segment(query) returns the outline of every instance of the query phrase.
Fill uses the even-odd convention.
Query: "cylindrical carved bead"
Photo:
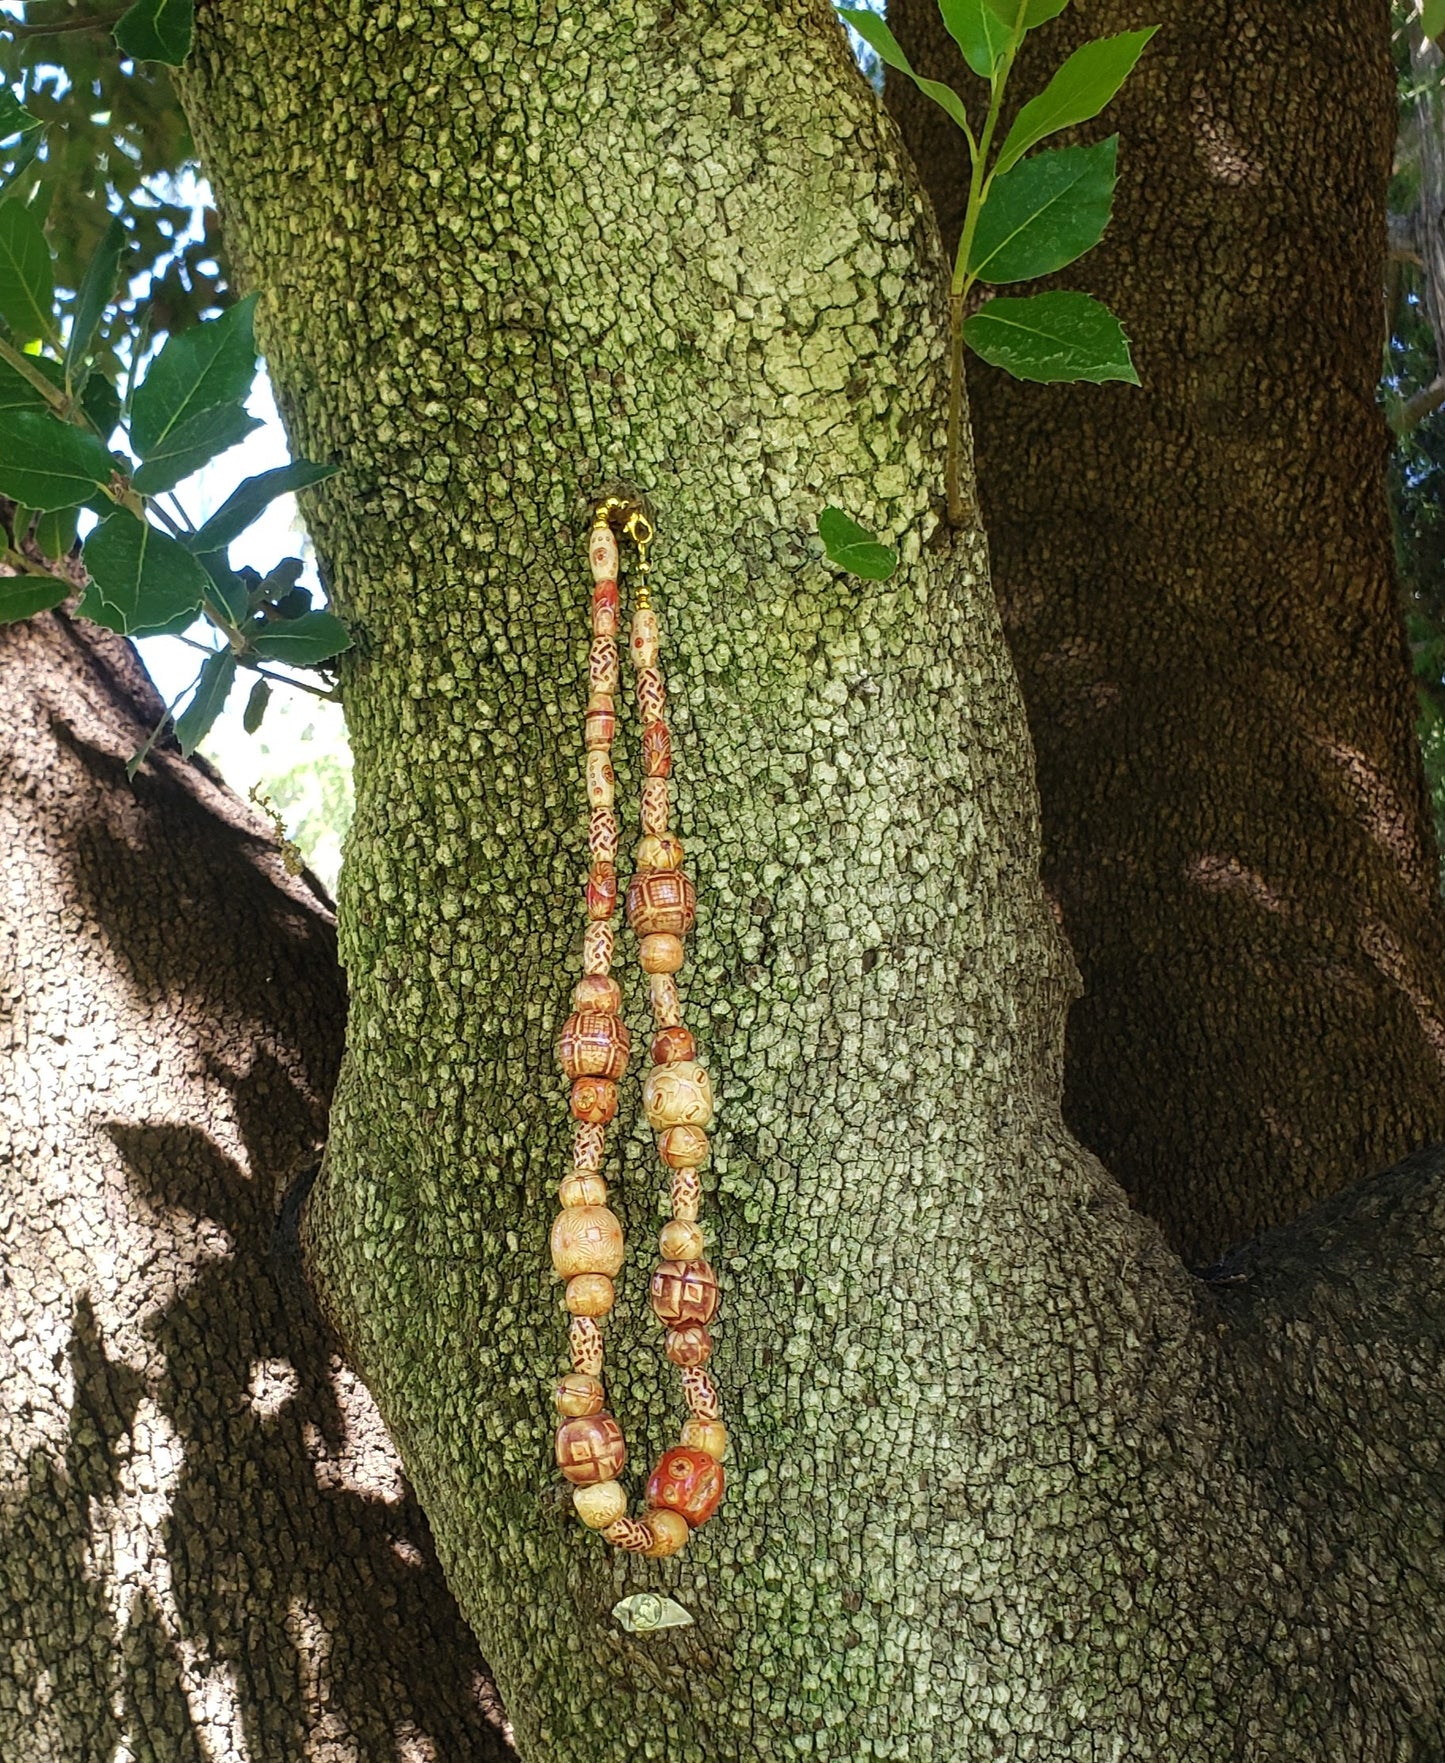
[[[652,1543],[653,1533],[644,1521],[622,1516],[607,1526],[601,1533],[609,1542],[626,1551],[644,1553]]]
[[[671,741],[667,723],[655,720],[644,725],[642,740],[643,771],[646,777],[666,779],[671,773]]]
[[[666,835],[669,819],[669,796],[667,779],[654,777],[644,777],[641,781],[641,796],[640,824],[643,835],[658,836]]]
[[[571,1112],[575,1118],[591,1124],[605,1124],[613,1119],[616,1113],[618,1097],[616,1084],[602,1077],[578,1077],[572,1086],[570,1101]]]
[[[671,1169],[698,1168],[706,1162],[710,1153],[710,1143],[706,1134],[699,1126],[679,1125],[670,1128],[660,1135],[658,1141],[659,1153],[664,1164]]]
[[[725,1454],[728,1438],[727,1429],[721,1422],[690,1420],[682,1426],[680,1437],[682,1445],[687,1448],[702,1451],[720,1462]]]
[[[671,1219],[663,1226],[659,1234],[659,1248],[661,1256],[667,1261],[692,1262],[702,1259],[704,1251],[703,1233],[697,1223]]]
[[[693,1528],[701,1525],[715,1512],[723,1494],[724,1473],[715,1459],[703,1452],[675,1446],[662,1454],[647,1483],[645,1497],[649,1506],[677,1511]]]
[[[656,664],[659,642],[659,626],[656,613],[652,609],[639,607],[635,610],[631,623],[629,648],[634,666],[640,669],[652,667]]]
[[[588,751],[609,749],[614,738],[616,718],[611,708],[599,709],[587,711],[584,724],[584,745]]]
[[[574,1172],[563,1178],[559,1186],[559,1201],[564,1208],[572,1208],[605,1205],[608,1195],[608,1185],[600,1175],[588,1172],[579,1174]]]
[[[615,587],[619,560],[617,541],[611,527],[604,519],[592,525],[589,537],[589,560],[595,584],[610,581]]]
[[[568,1208],[557,1215],[551,1232],[550,1245],[554,1269],[559,1277],[568,1280],[580,1275],[595,1274],[614,1276],[620,1270],[625,1254],[622,1227],[615,1215],[605,1206]]]
[[[594,638],[589,651],[589,690],[592,695],[616,695],[619,683],[618,649],[615,638],[600,636]]]
[[[608,974],[615,950],[615,930],[611,922],[595,921],[588,924],[583,943],[584,974]]]
[[[685,1323],[668,1329],[665,1339],[665,1353],[670,1362],[683,1368],[702,1366],[711,1357],[712,1339],[706,1327],[699,1323]]]
[[[555,1437],[555,1454],[557,1466],[568,1480],[580,1486],[615,1479],[626,1461],[625,1443],[619,1425],[609,1413],[600,1412],[593,1415],[565,1420],[558,1426]]]
[[[579,1121],[575,1126],[572,1159],[574,1170],[581,1172],[593,1172],[600,1170],[605,1141],[604,1127]]]
[[[616,909],[618,885],[614,864],[598,860],[589,870],[585,891],[586,905],[589,919],[593,921],[605,921],[612,917]]]
[[[641,938],[639,945],[639,960],[642,970],[650,974],[663,973],[675,973],[681,969],[684,959],[684,947],[680,937],[669,933],[654,933]]]
[[[681,870],[640,870],[633,878],[626,895],[626,915],[631,928],[640,938],[663,932],[678,936],[686,934],[694,925],[696,913],[696,894],[693,882]]]
[[[590,860],[597,861],[615,862],[618,850],[619,832],[616,816],[610,808],[592,809],[589,819],[589,830],[588,845]]]
[[[578,1516],[589,1529],[603,1529],[626,1515],[627,1497],[625,1489],[616,1481],[610,1480],[574,1488],[573,1503]]]
[[[640,840],[635,850],[635,870],[639,872],[652,871],[677,871],[681,869],[684,859],[684,849],[681,841],[671,834],[647,835]]]
[[[603,1384],[597,1376],[583,1373],[571,1372],[559,1379],[554,1389],[554,1404],[558,1412],[565,1417],[572,1418],[594,1415],[602,1411],[605,1405]]]
[[[682,1377],[685,1398],[693,1419],[710,1422],[719,1419],[721,1412],[721,1404],[716,1388],[707,1372],[698,1367],[683,1370]]]
[[[659,1030],[653,1039],[650,1048],[652,1063],[662,1065],[693,1060],[697,1051],[693,1034],[683,1026],[676,1025]]]
[[[611,761],[608,753],[604,751],[588,751],[585,756],[586,789],[589,803],[592,808],[612,807],[615,796],[615,781]]]
[[[674,1217],[685,1222],[695,1222],[698,1216],[701,1198],[701,1183],[696,1167],[683,1167],[675,1170],[671,1178],[670,1199]]]
[[[609,1313],[613,1306],[615,1295],[612,1278],[599,1273],[583,1273],[568,1279],[564,1293],[564,1304],[569,1313],[575,1317],[595,1318]]]
[[[665,688],[662,673],[654,666],[639,668],[636,677],[636,697],[641,718],[644,722],[660,720],[664,717],[666,702]]]
[[[626,1072],[630,1048],[630,1034],[620,1015],[588,1011],[576,1011],[565,1020],[555,1049],[558,1061],[569,1080],[591,1075],[618,1081]]]
[[[605,975],[587,974],[577,982],[572,991],[572,1008],[577,1013],[599,1013],[605,1015],[619,1015],[621,1010],[621,992],[618,983]]]
[[[649,1558],[666,1558],[680,1551],[685,1545],[690,1534],[690,1527],[682,1514],[667,1508],[660,1508],[648,1514],[644,1522],[652,1534],[652,1542],[644,1552]]]
[[[596,582],[592,599],[592,630],[595,637],[615,638],[618,630],[619,606],[618,584],[614,579]]]
[[[650,1292],[652,1307],[659,1319],[670,1326],[691,1322],[708,1323],[717,1310],[718,1292],[716,1275],[708,1262],[700,1260],[695,1262],[664,1261],[659,1263],[652,1276]],[[698,1415],[699,1419],[716,1416]]]
[[[712,1123],[714,1111],[710,1081],[705,1067],[695,1061],[652,1066],[643,1088],[643,1103],[649,1123],[656,1133],[677,1125],[689,1125],[704,1129]]]
[[[596,1376],[600,1375],[603,1365],[603,1335],[595,1319],[591,1316],[573,1314],[569,1324],[569,1354],[574,1370]]]
[[[650,1002],[653,1015],[659,1027],[676,1026],[681,1022],[680,998],[676,981],[672,973],[655,973],[650,976]]]

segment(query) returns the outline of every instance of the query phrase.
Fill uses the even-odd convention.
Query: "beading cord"
[[[594,583],[585,729],[586,788],[590,811],[583,970],[557,1044],[558,1059],[571,1084],[570,1109],[575,1123],[572,1168],[560,1184],[561,1210],[550,1234],[554,1270],[564,1281],[572,1370],[555,1385],[557,1466],[573,1487],[573,1503],[582,1522],[622,1549],[662,1558],[676,1553],[716,1509],[723,1493],[726,1434],[716,1388],[706,1370],[719,1291],[697,1220],[714,1106],[709,1078],[681,1016],[676,977],[685,957],[682,939],[695,923],[695,888],[683,871],[683,845],[668,829],[671,752],[663,677],[658,667],[659,628],[649,591],[650,521],[635,504],[611,498],[597,505],[587,547]],[[612,977],[619,835],[611,752],[619,677],[619,553],[615,524],[636,546],[638,581],[629,644],[642,727],[641,837],[625,907],[649,984],[655,1031],[642,1103],[670,1176],[671,1218],[660,1230],[661,1257],[650,1280],[651,1306],[666,1328],[665,1353],[680,1370],[689,1415],[679,1445],[663,1452],[648,1480],[642,1517],[627,1516],[627,1494],[617,1479],[627,1456],[621,1428],[605,1407],[601,1318],[610,1312],[625,1251],[621,1223],[607,1205],[607,1185],[600,1172],[606,1124],[613,1119],[631,1047],[618,984]]]

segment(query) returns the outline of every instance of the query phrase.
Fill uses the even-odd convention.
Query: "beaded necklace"
[[[676,979],[695,914],[695,888],[682,869],[683,845],[668,832],[671,752],[663,678],[657,666],[659,631],[649,587],[651,524],[637,505],[611,497],[595,508],[588,549],[594,585],[585,729],[590,862],[582,971],[556,1048],[571,1087],[570,1110],[575,1123],[572,1168],[560,1185],[561,1210],[550,1234],[554,1270],[564,1281],[572,1370],[555,1385],[557,1466],[571,1484],[577,1516],[619,1548],[661,1558],[676,1553],[716,1509],[723,1491],[726,1438],[717,1391],[706,1370],[719,1291],[697,1221],[713,1106],[710,1081],[681,1017]],[[624,910],[637,937],[656,1027],[642,1102],[670,1176],[672,1219],[663,1226],[650,1291],[652,1310],[666,1326],[665,1355],[679,1368],[690,1417],[681,1430],[681,1444],[663,1452],[646,1484],[646,1508],[640,1519],[627,1516],[627,1494],[617,1479],[627,1456],[621,1428],[604,1406],[602,1317],[611,1310],[625,1242],[600,1172],[606,1124],[614,1117],[631,1046],[618,986],[609,973],[614,951],[618,833],[611,754],[618,685],[619,555],[614,522],[636,547],[638,582],[629,644],[642,727],[641,833]]]

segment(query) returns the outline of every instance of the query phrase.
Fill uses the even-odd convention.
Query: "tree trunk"
[[[1033,38],[1014,80],[1023,99],[1077,41],[1162,20],[1138,72],[1087,138],[1122,135],[1116,217],[1101,247],[1057,279],[1099,295],[1122,317],[1144,386],[1033,387],[969,362],[982,506],[1003,619],[1029,710],[1044,810],[1044,878],[1079,962],[1086,990],[1069,1021],[1064,1117],[1195,1262],[1445,1134],[1445,934],[1384,496],[1386,429],[1373,393],[1380,369],[1386,185],[1396,116],[1385,6],[1342,0],[1305,8],[1175,0],[1083,0]],[[967,178],[961,136],[902,80],[887,92],[950,243],[957,239]],[[895,0],[889,15],[923,68],[951,81],[969,79],[929,0]]]
[[[0,1636],[0,1753],[8,1763],[290,1763],[428,1756],[489,1761],[507,1756],[484,1668],[442,1582],[423,1521],[365,1390],[342,1365],[300,1282],[294,1235],[299,1202],[318,1160],[345,1010],[329,912],[304,882],[286,877],[265,827],[201,766],[159,754],[129,785],[123,767],[162,712],[127,643],[49,614],[0,637],[0,862],[3,1011],[5,1252],[0,1321],[4,1405]]]
[[[976,533],[942,533],[944,280],[922,200],[826,6],[794,0],[610,8],[604,34],[566,8],[412,0],[404,10],[225,0],[206,8],[185,98],[241,274],[260,289],[265,348],[298,446],[345,469],[314,498],[312,527],[334,591],[362,638],[345,687],[358,779],[341,914],[353,1013],[325,1172],[307,1207],[311,1268],[413,1474],[450,1580],[497,1670],[524,1757],[550,1763],[845,1758],[1413,1758],[1440,1729],[1440,1560],[1429,1502],[1442,1374],[1427,1251],[1441,1209],[1433,1171],[1408,1171],[1210,1288],[1195,1282],[1058,1121],[1060,1039],[1073,974],[1040,891],[1028,740]],[[623,1558],[577,1527],[550,1463],[549,1377],[566,1362],[545,1244],[568,1135],[552,1050],[581,940],[585,501],[619,480],[653,497],[681,822],[704,905],[683,981],[722,1104],[707,1210],[726,1299],[716,1367],[734,1436],[725,1509],[674,1561]],[[639,1464],[674,1430],[678,1409],[643,1298],[660,1175],[630,1089],[609,1162],[632,1247],[608,1333],[610,1389]],[[815,514],[832,499],[902,543],[904,566],[884,585],[842,577],[820,561]],[[694,1626],[630,1636],[608,1614],[620,1594],[647,1588],[678,1598]],[[1313,1259],[1345,1233],[1350,1316]]]

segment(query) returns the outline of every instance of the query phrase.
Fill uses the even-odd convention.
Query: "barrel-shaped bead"
[[[615,1117],[618,1103],[618,1094],[615,1082],[599,1077],[588,1076],[576,1078],[572,1086],[570,1100],[571,1114],[577,1119],[590,1124],[606,1124]]]
[[[667,724],[661,721],[652,721],[644,725],[642,737],[642,751],[643,769],[645,777],[666,779],[671,773],[671,739]]]
[[[724,1491],[724,1473],[717,1461],[707,1453],[675,1446],[662,1454],[647,1483],[645,1495],[648,1505],[677,1512],[694,1528],[704,1523],[716,1510]]]
[[[670,1327],[689,1322],[708,1323],[716,1312],[719,1297],[716,1276],[708,1261],[700,1260],[695,1262],[663,1261],[656,1266],[651,1280],[650,1297],[654,1313]]]
[[[572,1161],[574,1170],[580,1172],[594,1172],[600,1170],[605,1143],[605,1131],[603,1125],[577,1121],[574,1127]]]
[[[706,1068],[695,1061],[684,1061],[673,1064],[652,1066],[644,1083],[643,1102],[649,1124],[656,1133],[678,1125],[688,1125],[704,1129],[712,1123],[714,1111],[710,1081]]]
[[[650,974],[650,1003],[654,1018],[659,1027],[680,1025],[681,1015],[679,991],[674,975],[670,972],[659,972]]]
[[[578,1010],[567,1016],[555,1047],[558,1061],[569,1080],[591,1075],[618,1081],[627,1069],[630,1046],[629,1032],[620,1015]]]
[[[651,608],[639,607],[635,611],[631,622],[629,646],[633,665],[639,669],[653,667],[657,659],[660,633],[657,615]]]
[[[593,809],[612,806],[615,798],[615,779],[609,754],[605,751],[596,750],[585,753],[586,790],[589,803]]]
[[[594,636],[615,638],[618,630],[619,608],[619,596],[618,585],[615,580],[601,580],[595,584],[592,599],[592,629]]]
[[[556,1216],[551,1233],[550,1246],[554,1269],[559,1277],[569,1280],[579,1275],[602,1274],[612,1277],[620,1270],[625,1254],[623,1232],[619,1219],[605,1206],[588,1206],[565,1209]]]
[[[716,1388],[707,1372],[699,1368],[686,1368],[682,1374],[682,1382],[686,1401],[693,1418],[702,1421],[713,1421],[720,1418],[721,1404]]]
[[[689,1222],[696,1221],[699,1213],[701,1197],[701,1184],[697,1169],[693,1167],[681,1167],[673,1171],[670,1187],[670,1201],[674,1217]]]
[[[606,519],[601,519],[594,524],[590,530],[588,547],[589,561],[595,583],[610,581],[615,585],[618,569],[619,557],[616,537]]]
[[[619,843],[619,829],[615,814],[611,808],[604,807],[592,809],[589,819],[588,847],[590,860],[614,862],[617,856]]]
[[[618,647],[615,638],[608,636],[598,636],[593,639],[589,652],[589,670],[588,675],[589,693],[596,694],[616,695],[619,683]]]
[[[670,808],[667,778],[657,777],[644,777],[641,781],[640,827],[643,835],[656,836],[665,835],[668,829]]]
[[[631,928],[640,938],[663,932],[681,937],[693,928],[696,916],[696,891],[691,879],[679,870],[639,870],[633,878],[626,895],[626,913]]]
[[[615,714],[611,708],[587,711],[584,724],[584,746],[589,751],[610,749],[615,733],[616,721]]]
[[[636,697],[640,715],[644,722],[660,720],[664,717],[666,702],[665,687],[661,671],[653,666],[639,668],[636,677]]]
[[[603,1363],[603,1335],[595,1317],[573,1312],[569,1322],[569,1356],[574,1370],[596,1376],[601,1374]]]
[[[566,1419],[557,1427],[555,1438],[555,1455],[557,1466],[568,1480],[580,1486],[615,1479],[626,1461],[625,1444],[621,1430],[614,1418],[605,1411],[592,1415]]]
[[[653,1541],[653,1532],[645,1521],[632,1518],[624,1515],[607,1526],[601,1533],[610,1543],[628,1552],[645,1553]]]
[[[589,923],[583,939],[583,969],[585,974],[608,974],[615,951],[615,931],[613,925],[606,921],[594,921]]]
[[[589,919],[593,921],[605,921],[612,917],[616,909],[618,888],[615,866],[611,862],[595,861],[589,870],[585,892],[586,905]]]

